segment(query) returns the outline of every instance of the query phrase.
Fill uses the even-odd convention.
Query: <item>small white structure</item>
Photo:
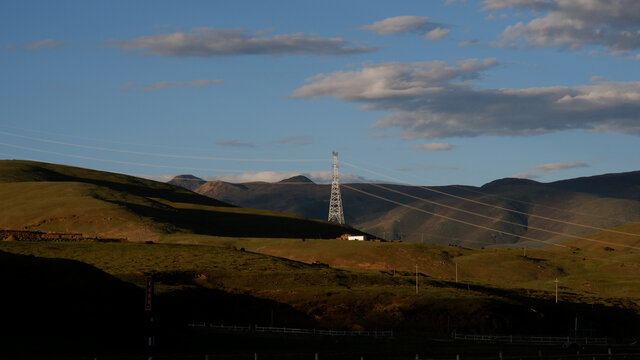
[[[364,235],[349,235],[348,238],[348,240],[353,240],[364,241],[366,240],[366,236]]]

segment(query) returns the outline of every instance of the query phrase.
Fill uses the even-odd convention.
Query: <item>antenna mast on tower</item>
[[[336,222],[340,224],[344,224],[344,217],[340,192],[339,183],[338,162],[337,158],[338,154],[337,152],[332,152],[333,156],[333,173],[331,191],[329,210],[328,221],[332,222]]]

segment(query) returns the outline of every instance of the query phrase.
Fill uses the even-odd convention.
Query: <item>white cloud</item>
[[[245,55],[342,55],[369,52],[378,48],[360,46],[340,38],[325,38],[312,36],[301,33],[267,36],[248,32],[242,29],[208,28],[193,28],[189,32],[179,31],[173,33],[144,36],[128,40],[110,40],[109,45],[125,50],[138,50],[144,53],[166,57],[203,57]]]
[[[485,10],[496,11],[513,8],[528,11],[534,18],[527,22],[520,22],[511,25],[504,29],[501,39],[494,44],[504,47],[522,46],[537,47],[556,47],[577,50],[587,46],[600,46],[606,49],[611,55],[626,56],[631,52],[640,48],[640,1],[632,0],[484,0]]]
[[[396,16],[372,23],[372,24],[362,26],[361,29],[375,32],[382,35],[392,35],[406,33],[417,33],[423,35],[424,38],[430,40],[439,40],[445,37],[450,31],[445,25],[431,22],[428,17],[418,16]]]
[[[428,32],[424,35],[425,40],[426,39],[431,40],[439,40],[443,38],[449,34],[450,30],[445,28],[438,27]]]
[[[292,97],[310,99],[322,97],[332,97],[351,102],[362,103],[361,110],[382,110],[390,113],[377,121],[372,127],[379,130],[400,129],[406,139],[426,138],[444,138],[457,136],[506,135],[530,135],[578,129],[594,132],[611,132],[631,134],[640,134],[640,82],[605,82],[588,85],[571,87],[563,86],[515,89],[484,89],[476,87],[471,81],[480,77],[482,71],[499,65],[496,59],[467,59],[452,65],[436,61],[420,63],[386,63],[374,65],[365,65],[360,69],[317,75],[308,79],[306,84],[293,92]]]
[[[24,49],[27,50],[33,50],[52,49],[56,49],[60,47],[64,44],[68,42],[69,41],[63,41],[51,39],[45,39],[43,40],[42,40],[31,43],[24,45]]]
[[[551,163],[534,166],[528,168],[533,171],[518,173],[511,177],[517,178],[530,179],[538,178],[565,170],[579,168],[589,167],[589,165],[585,163],[581,162],[566,162],[562,163]]]
[[[453,146],[449,144],[443,143],[429,143],[427,144],[416,145],[411,148],[418,150],[435,151],[444,151],[453,149]]]
[[[292,98],[303,98],[335,97],[354,102],[370,102],[381,101],[385,102],[392,99],[413,99],[439,93],[453,81],[468,80],[478,77],[480,71],[497,65],[497,59],[471,59],[458,62],[455,66],[450,66],[444,62],[440,61],[413,63],[404,63],[396,62],[373,65],[364,65],[362,69],[348,72],[339,71],[329,74],[320,74],[307,79],[308,84],[294,91]]]
[[[314,182],[320,184],[330,184],[332,180],[333,171],[311,172],[286,172],[264,171],[262,172],[249,172],[238,174],[228,174],[207,176],[203,178],[210,181],[213,180],[219,180],[227,182],[236,183],[256,182],[258,181],[274,183],[289,178],[300,175],[306,176]],[[340,173],[340,183],[356,183],[371,182],[368,180],[355,174],[347,173]]]
[[[164,81],[149,85],[141,85],[133,83],[128,83],[123,85],[123,88],[119,91],[128,92],[141,92],[157,90],[169,87],[184,86],[198,86],[202,87],[207,86],[212,84],[216,84],[223,83],[225,80],[218,79],[216,80],[205,80],[183,81]]]

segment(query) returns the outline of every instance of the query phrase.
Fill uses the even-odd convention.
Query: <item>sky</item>
[[[482,184],[503,177],[518,177],[544,182],[606,173],[636,171],[640,129],[640,2],[636,0],[581,0],[285,1],[0,1],[0,159],[26,159],[58,163],[166,180],[179,173],[230,181],[273,181],[303,173],[318,182],[330,182],[332,151],[338,151],[342,182],[365,181],[400,182],[423,185]]]

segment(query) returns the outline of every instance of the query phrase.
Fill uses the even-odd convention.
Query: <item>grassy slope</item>
[[[393,328],[445,331],[448,316],[454,327],[462,331],[519,331],[524,332],[547,331],[553,322],[570,323],[570,315],[578,311],[593,322],[598,312],[610,314],[617,306],[629,321],[638,310],[639,268],[611,269],[602,261],[585,261],[538,250],[524,258],[515,250],[476,250],[413,244],[351,242],[335,240],[324,241],[308,240],[227,239],[228,243],[274,254],[281,253],[292,258],[326,260],[334,266],[328,267],[219,246],[127,243],[52,243],[0,242],[0,250],[13,253],[80,260],[127,281],[142,286],[143,272],[155,271],[159,292],[170,297],[177,292],[215,290],[227,294],[245,295],[274,302],[270,307],[276,309],[276,325],[300,326],[302,322],[280,312],[289,307],[323,326],[353,328]],[[193,306],[192,313],[183,315],[216,322],[236,321],[242,312],[222,311],[205,303]],[[561,305],[553,307],[553,280],[557,276],[560,280]],[[420,294],[415,294],[415,263],[419,269]],[[455,284],[453,261],[459,264],[459,282]],[[202,297],[188,297],[180,302],[199,303]],[[262,306],[261,324],[268,321]],[[587,280],[593,284],[591,288],[582,287]],[[515,321],[528,318],[528,323]],[[382,271],[371,269],[377,267],[387,269]]]
[[[22,161],[0,161],[0,224],[0,228],[81,232],[89,235],[125,237],[131,240],[172,240],[172,236],[180,237],[186,234],[225,236],[284,237],[335,237],[352,230],[338,225],[265,210],[243,209],[170,185],[123,175],[59,165]]]

